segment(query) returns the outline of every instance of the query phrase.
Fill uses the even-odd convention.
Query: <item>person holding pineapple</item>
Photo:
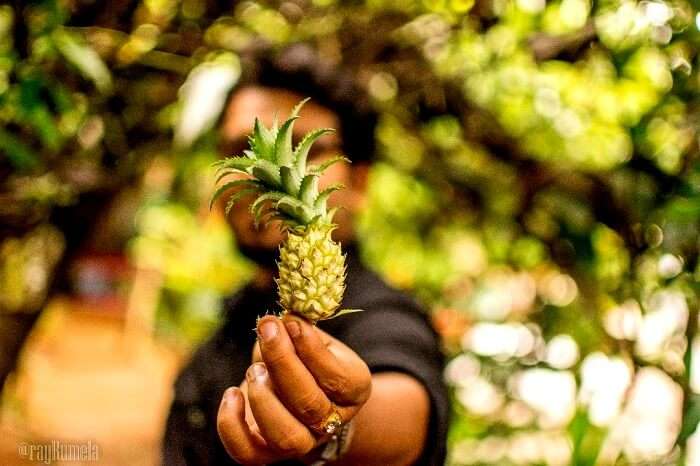
[[[436,465],[444,463],[449,407],[442,376],[443,359],[437,337],[419,306],[406,295],[389,287],[360,263],[353,241],[352,217],[362,204],[369,157],[373,150],[374,116],[348,71],[325,67],[310,48],[298,44],[258,63],[258,74],[232,93],[222,127],[225,155],[236,155],[219,162],[220,186],[213,197],[213,205],[224,209],[242,252],[260,265],[254,281],[226,302],[226,320],[222,328],[198,350],[177,381],[164,442],[163,465],[245,464]],[[277,116],[290,116],[280,126],[275,121]]]

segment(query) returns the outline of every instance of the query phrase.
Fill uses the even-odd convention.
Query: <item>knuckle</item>
[[[347,376],[344,374],[338,374],[327,378],[324,382],[324,388],[330,393],[336,396],[341,396],[346,395],[350,386]]]
[[[290,457],[298,457],[307,454],[313,447],[313,442],[302,433],[300,432],[292,432],[287,435],[276,440],[274,446],[282,455]]]
[[[327,379],[324,384],[324,387],[329,394],[341,401],[361,404],[367,401],[370,395],[372,380],[371,373],[365,364],[365,368],[352,378],[345,374],[338,374]]]
[[[304,420],[312,423],[321,421],[323,416],[323,411],[326,404],[323,395],[319,393],[309,393],[304,395],[301,395],[297,402],[296,407],[299,416]]]

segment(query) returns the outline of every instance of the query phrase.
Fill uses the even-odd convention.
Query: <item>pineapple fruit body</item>
[[[338,243],[332,240],[331,235],[334,225],[323,222],[315,222],[304,228],[290,229],[286,239],[280,248],[280,260],[278,264],[279,276],[276,280],[278,288],[279,303],[284,310],[298,313],[312,321],[323,320],[334,316],[343,298],[346,267],[345,258]]]

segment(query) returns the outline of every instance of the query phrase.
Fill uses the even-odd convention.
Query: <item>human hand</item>
[[[217,426],[220,437],[229,455],[240,464],[264,464],[292,458],[302,458],[327,439],[329,434],[324,431],[324,426],[335,411],[345,423],[349,422],[370,397],[372,379],[368,367],[353,350],[307,321],[292,315],[285,315],[282,319],[272,316],[261,317],[257,327],[259,338],[253,353],[253,364],[248,368],[245,381],[238,387],[231,387],[224,393],[217,417]]]

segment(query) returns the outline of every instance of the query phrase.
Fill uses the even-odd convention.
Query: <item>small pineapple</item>
[[[257,197],[249,209],[255,217],[256,226],[262,221],[280,221],[287,232],[287,237],[280,247],[280,259],[277,263],[279,275],[276,279],[279,302],[285,312],[294,312],[313,322],[331,318],[353,310],[338,310],[345,288],[345,258],[338,243],[332,240],[331,234],[336,226],[332,221],[335,209],[327,210],[327,198],[343,185],[333,185],[319,193],[318,180],[324,170],[333,164],[348,159],[338,156],[316,166],[307,166],[307,158],[310,148],[317,139],[334,130],[327,128],[317,129],[307,134],[296,148],[292,147],[293,125],[306,98],[295,107],[290,117],[279,128],[276,122],[268,129],[256,118],[253,133],[249,138],[250,148],[241,156],[227,158],[217,163],[218,172],[217,185],[234,172],[246,174],[251,177],[222,183],[212,197],[211,204],[226,191],[233,188],[240,188],[226,203],[226,215],[238,200],[254,193]]]

